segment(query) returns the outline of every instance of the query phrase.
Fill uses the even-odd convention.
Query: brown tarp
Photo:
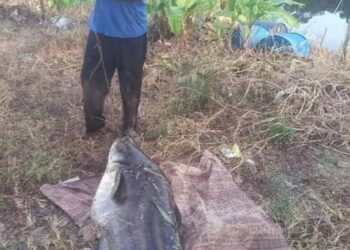
[[[280,227],[271,221],[264,211],[245,195],[243,191],[233,182],[230,174],[217,157],[209,152],[205,152],[198,166],[191,166],[175,163],[164,163],[160,167],[171,184],[171,188],[182,217],[183,237],[185,249],[221,250],[230,249],[238,250],[243,249],[289,249]],[[61,183],[56,185],[45,184],[40,189],[45,196],[65,211],[75,224],[81,227],[89,224],[89,211],[92,199],[99,182],[99,176],[65,184]]]

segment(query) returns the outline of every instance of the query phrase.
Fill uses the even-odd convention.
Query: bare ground
[[[189,163],[196,161],[202,151],[208,149],[219,155],[232,173],[233,179],[282,226],[292,248],[299,249],[350,249],[350,166],[349,162],[350,118],[350,89],[349,66],[340,64],[338,56],[316,48],[313,57],[309,60],[261,55],[251,52],[231,52],[215,40],[209,31],[199,37],[178,41],[174,40],[150,45],[145,71],[139,129],[143,139],[142,146],[145,151],[159,160],[175,160]],[[67,31],[58,30],[42,25],[21,25],[5,20],[0,20],[1,33],[0,40],[0,168],[0,245],[5,249],[90,249],[91,243],[84,239],[72,223],[39,193],[40,185],[47,182],[54,183],[76,175],[83,177],[99,174],[104,170],[109,146],[118,135],[121,122],[121,109],[116,77],[114,86],[106,102],[107,127],[100,133],[89,139],[82,140],[83,122],[79,76],[87,31],[83,25]],[[220,150],[223,145],[232,146],[235,142],[239,145],[243,158],[231,160],[222,157]]]

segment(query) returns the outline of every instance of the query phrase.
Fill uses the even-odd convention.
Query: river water
[[[303,34],[310,40],[318,43],[322,43],[323,46],[334,51],[338,50],[342,47],[346,34],[347,28],[347,24],[350,20],[350,0],[303,0],[305,1],[298,0],[306,5],[300,9],[291,10],[294,16],[296,16],[300,22],[300,26],[293,30]]]

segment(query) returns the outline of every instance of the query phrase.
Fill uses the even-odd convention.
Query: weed
[[[290,142],[294,140],[296,136],[296,129],[287,125],[285,121],[281,119],[277,119],[273,121],[268,131],[269,137],[270,137],[272,142],[277,143],[286,143]]]
[[[4,152],[8,155],[14,154],[20,151],[22,147],[21,143],[18,141],[16,137],[12,136],[5,135],[4,138],[4,140],[1,140],[2,147],[4,148]]]
[[[148,140],[156,140],[161,137],[166,137],[168,133],[168,128],[166,124],[159,124],[155,129],[150,131],[145,134],[145,138]]]
[[[74,6],[75,5],[81,4],[85,2],[89,2],[89,0],[56,0],[46,0],[47,4],[51,7],[56,7],[57,9],[61,9]]]
[[[270,200],[269,206],[269,210],[271,215],[275,221],[282,222],[285,226],[287,221],[290,218],[293,213],[295,209],[295,204],[292,198],[288,195],[284,193],[280,193]]]
[[[70,175],[72,169],[68,167],[57,166],[56,164],[61,156],[58,151],[51,151],[47,152],[43,151],[36,151],[34,155],[26,167],[25,171],[25,175],[29,181],[34,181],[39,182],[43,180],[56,180],[66,176]]]
[[[211,77],[209,73],[203,73],[197,72],[195,78],[191,77],[179,82],[179,85],[182,91],[182,95],[179,95],[171,102],[169,112],[171,114],[177,115],[182,114],[187,114],[191,112],[199,111],[204,109],[208,103],[212,95],[214,95],[216,91],[215,87],[210,84]]]
[[[273,219],[277,221],[286,225],[288,220],[290,219],[294,212],[296,208],[295,201],[292,192],[288,190],[285,183],[287,179],[285,175],[278,173],[269,173],[267,176],[268,181],[273,191],[274,195],[270,200],[268,206],[269,212]]]
[[[175,62],[174,65],[175,73],[181,76],[188,76],[193,68],[194,68],[194,66],[189,60],[185,59],[178,62]]]
[[[16,250],[21,249],[21,244],[19,244],[15,246],[14,245],[10,246],[9,245],[5,246],[0,246],[0,250]]]
[[[8,201],[6,197],[0,194],[0,211],[3,210],[7,209],[8,203]]]
[[[317,158],[318,162],[319,162],[318,167],[329,169],[334,170],[334,168],[336,168],[341,160],[339,155],[335,154],[330,154],[319,148],[314,148],[314,153]]]
[[[177,98],[173,99],[168,108],[167,113],[170,115],[177,115],[184,114],[185,109],[186,111],[185,101],[180,97],[175,97]]]

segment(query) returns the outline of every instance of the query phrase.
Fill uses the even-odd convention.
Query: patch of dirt
[[[316,163],[314,149],[307,146],[299,147],[294,147],[290,145],[284,147],[280,145],[271,145],[258,154],[253,158],[254,164],[253,168],[247,164],[242,167],[246,169],[242,173],[244,179],[247,183],[243,188],[255,198],[257,194],[253,192],[258,192],[258,196],[262,196],[266,198],[271,197],[272,193],[268,183],[266,181],[266,175],[267,171],[277,171],[288,175],[292,175],[300,180],[305,176],[310,175]]]

